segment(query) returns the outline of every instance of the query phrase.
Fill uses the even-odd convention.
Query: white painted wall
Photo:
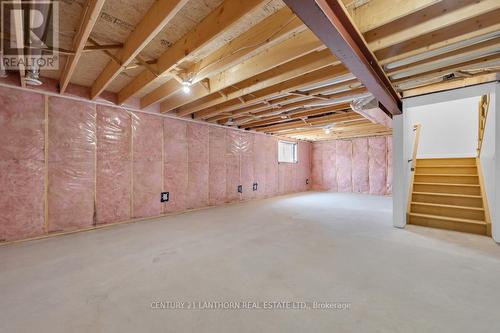
[[[393,116],[392,126],[393,124],[393,134],[392,138],[393,142],[393,180],[392,187],[393,209],[393,223],[395,227],[403,228],[406,224],[406,215],[407,193],[409,186],[408,182],[410,177],[407,174],[407,165],[405,149],[404,116],[402,115]]]
[[[445,157],[471,157],[476,155],[477,135],[478,122],[477,111],[479,96],[476,96],[468,98],[410,107],[406,111],[405,120],[411,127],[415,124],[422,124],[417,157],[422,158]]]
[[[492,235],[495,241],[500,243],[500,214],[495,208],[500,206],[500,192],[497,196],[496,189],[500,189],[500,159],[496,158],[497,146],[500,150],[500,122],[500,116],[496,116],[497,111],[500,110],[500,83],[491,83],[411,98],[403,100],[403,115],[393,117],[393,164],[394,168],[393,181],[393,223],[395,227],[404,227],[406,223],[406,207],[407,203],[410,177],[410,165],[407,161],[411,158],[413,142],[412,126],[418,119],[424,128],[426,119],[413,114],[409,109],[416,109],[423,106],[473,98],[475,102],[474,111],[475,118],[474,123],[476,134],[466,134],[474,138],[473,145],[456,154],[469,154],[461,156],[476,156],[475,150],[477,142],[477,110],[478,96],[485,94],[490,94],[490,113],[488,117],[487,132],[482,154],[481,163],[488,201],[492,218]],[[445,144],[438,144],[438,148],[432,147],[432,142],[427,142],[423,147],[418,157],[426,156],[423,154],[432,154],[442,150]],[[439,140],[439,135],[430,130],[435,140]],[[451,120],[447,117],[444,122],[451,125]],[[421,132],[421,141],[425,135],[425,132]],[[470,155],[472,146],[474,150]]]
[[[500,214],[498,210],[500,206],[500,159],[496,158],[496,154],[497,150],[500,150],[500,117],[498,114],[500,111],[500,83],[497,83],[495,89],[495,93],[491,95],[492,100],[490,106],[494,106],[493,112],[494,114],[494,121],[495,153],[492,158],[493,162],[492,167],[487,173],[482,173],[485,179],[485,183],[488,184],[487,189],[488,200],[490,208],[490,211],[493,210],[492,223],[492,235],[494,240],[498,243],[500,243]],[[492,188],[491,184],[495,184]]]

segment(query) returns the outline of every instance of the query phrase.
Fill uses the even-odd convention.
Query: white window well
[[[278,162],[281,163],[297,163],[297,148],[298,144],[296,142],[282,141],[280,141],[282,140],[278,141]]]

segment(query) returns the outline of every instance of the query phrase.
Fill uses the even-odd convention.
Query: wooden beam
[[[342,4],[337,0],[319,0],[313,1],[291,0],[284,0],[285,2],[323,42],[332,52],[368,89],[377,99],[385,111],[391,114],[401,114],[401,102],[400,98],[382,69],[366,44],[362,36],[354,25]]]
[[[243,106],[253,103],[254,93],[260,90],[300,76],[310,72],[322,69],[338,62],[331,54],[328,49],[318,52],[313,52],[306,55],[270,69],[264,72],[238,83],[239,89],[234,91],[228,92],[223,96],[215,96],[206,101],[205,99],[200,103],[195,103],[186,105],[179,108],[178,114],[182,116],[188,115],[203,110],[205,110],[221,103],[227,102],[232,100],[232,105]],[[246,103],[242,104],[239,98],[244,98]]]
[[[277,109],[273,109],[272,107],[267,107],[267,110],[264,110],[254,113],[258,116],[266,116],[284,113],[294,109],[295,108],[301,107],[302,109],[315,107],[315,105],[319,105],[328,106],[328,105],[344,103],[346,99],[351,100],[362,94],[367,92],[366,88],[363,87],[327,95],[331,102],[326,102],[322,100],[312,98],[308,100],[289,104],[283,106]],[[338,101],[340,99],[343,101]]]
[[[239,20],[244,15],[262,3],[263,0],[226,0],[214,10],[206,17],[192,30],[185,35],[160,56],[157,61],[158,75],[164,75],[177,64],[181,62],[188,55],[205,45],[219,35],[225,30]],[[154,81],[158,77],[148,71],[143,71],[137,76],[118,93],[118,103],[121,104],[141,90],[145,88]],[[167,3],[170,1],[158,1]]]
[[[295,119],[299,119],[304,117],[315,116],[328,113],[342,111],[346,110],[350,110],[349,104],[340,104],[336,105],[316,108],[304,111],[303,110],[295,111],[286,114],[287,118],[285,120],[280,116],[275,116],[264,118],[247,123],[246,122],[244,128],[248,128],[261,126],[275,124],[286,122]]]
[[[403,97],[406,98],[428,94],[441,91],[444,91],[461,88],[468,86],[476,85],[485,83],[490,82],[500,81],[500,73],[489,73],[483,74],[475,75],[471,77],[464,78],[460,78],[416,88],[410,89],[403,91]]]
[[[380,125],[372,123],[365,119],[360,119],[358,120],[344,123],[334,122],[327,120],[322,120],[315,123],[310,123],[310,128],[304,126],[297,128],[286,129],[277,131],[271,133],[276,133],[288,135],[296,133],[312,133],[323,129],[318,126],[330,127],[331,124],[331,131],[335,134],[343,133],[348,132],[358,132],[356,133],[367,131],[384,129],[384,127]]]
[[[348,73],[343,65],[337,65],[335,66],[330,66],[295,78],[260,90],[252,93],[246,104],[250,106],[265,102],[287,93],[289,91],[294,90],[298,90],[339,77]],[[195,119],[207,119],[221,113],[238,110],[235,113],[245,112],[245,108],[241,108],[241,105],[237,105],[232,100],[215,108],[201,111],[195,114]],[[354,82],[358,81],[354,79],[328,85],[322,88],[312,89],[311,91],[315,93],[319,93],[330,90],[337,89],[341,87],[347,87]]]
[[[500,60],[500,53],[497,54],[486,56],[476,59],[432,70],[427,71],[416,75],[399,79],[393,81],[396,86],[403,86],[409,83],[414,82],[422,82],[433,79],[461,70],[466,70],[469,68],[480,68],[481,66],[488,67],[492,64],[497,64]]]
[[[381,64],[385,65],[393,62],[399,60],[425,52],[438,49],[452,44],[461,41],[473,38],[500,30],[500,23],[498,19],[500,16],[500,8],[477,16],[434,31],[432,33],[410,39],[386,48],[380,49],[374,52],[375,56],[379,59]]]
[[[120,44],[115,44],[95,45],[88,45],[84,46],[83,51],[84,52],[98,51],[107,50],[112,50],[121,49],[123,48],[123,44],[119,43]]]
[[[275,13],[232,40],[228,43],[207,56],[186,70],[192,77],[193,82],[196,83],[204,78],[212,76],[225,70],[242,58],[257,53],[270,46],[280,42],[289,37],[294,33],[297,33],[307,28],[302,23],[292,12],[288,7],[284,7]],[[169,81],[147,94],[141,98],[141,108],[144,108],[154,103],[160,102],[166,99],[172,94],[181,89],[182,85],[179,83],[175,85]]]
[[[381,125],[377,125],[368,127],[370,125],[366,125],[361,128],[347,128],[343,130],[326,134],[322,128],[313,128],[305,130],[300,129],[296,130],[288,131],[284,133],[279,133],[279,135],[284,135],[292,138],[314,140],[314,141],[343,139],[364,137],[371,136],[369,137],[378,136],[386,136],[392,134],[392,130],[388,130]]]
[[[499,8],[500,4],[499,0],[484,0],[480,1],[474,0],[444,0],[440,2],[419,11],[413,14],[403,17],[396,21],[376,29],[366,32],[364,36],[371,50],[375,51],[381,49],[386,48],[391,46],[419,36],[426,36],[434,31],[450,26],[458,22],[464,21]]]
[[[306,119],[305,121],[301,120],[294,120],[286,123],[274,125],[252,128],[250,129],[260,132],[275,133],[279,131],[295,129],[299,127],[304,127],[314,125],[321,125],[325,123],[337,123],[355,121],[366,121],[373,124],[360,115],[353,112],[349,112],[344,114],[338,115],[336,114]]]
[[[274,45],[287,39],[294,33],[298,33],[306,29],[301,20],[286,6],[269,16],[240,35],[236,37],[223,46],[194,64],[185,71],[188,73],[193,73],[194,82],[196,82],[228,68],[239,61],[243,57],[260,53],[271,45]]]
[[[464,57],[463,56],[475,54],[485,54],[500,50],[500,35],[499,37],[491,39],[460,48],[458,48],[448,52],[426,58],[406,64],[388,69],[386,72],[389,77],[409,71],[442,62],[448,59],[451,60]]]
[[[143,18],[130,34],[122,48],[117,54],[120,64],[118,64],[114,61],[109,61],[107,65],[94,82],[91,88],[91,98],[93,99],[103,92],[107,86],[111,83],[128,64],[133,61],[136,57],[163,28],[179,11],[189,0],[173,0],[171,1],[155,1]]]
[[[216,92],[267,71],[275,67],[315,51],[324,47],[312,32],[307,30],[297,34],[283,42],[274,46],[239,64],[209,79],[212,92]],[[192,86],[190,94],[176,93],[166,100],[161,103],[161,112],[168,112],[187,104],[209,95],[209,94],[199,83]]]
[[[440,2],[441,0],[372,0],[350,12],[351,16],[359,30],[364,33],[402,18],[432,5]]]
[[[88,0],[83,11],[83,15],[80,22],[78,31],[74,37],[72,51],[75,51],[74,55],[68,55],[64,68],[60,76],[59,85],[59,91],[62,95],[64,93],[71,79],[71,77],[76,68],[78,62],[85,48],[87,41],[94,26],[97,21],[100,12],[104,4],[105,0]]]
[[[333,123],[328,121],[324,121],[319,123],[311,124],[310,129],[305,126],[295,129],[285,130],[274,132],[265,132],[268,133],[273,133],[279,135],[291,135],[300,133],[305,134],[318,133],[318,131],[324,131],[324,128],[330,127],[331,134],[337,136],[350,134],[355,135],[370,133],[386,133],[389,131],[381,125],[372,123],[367,120],[363,119],[355,122],[337,125],[337,123]]]

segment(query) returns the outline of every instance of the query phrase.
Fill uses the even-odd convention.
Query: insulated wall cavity
[[[131,218],[131,188],[132,182],[131,145],[132,139],[131,114],[123,110],[105,106],[97,105],[97,164],[96,187],[96,219],[98,224],[111,223],[127,220]]]
[[[295,191],[300,192],[309,190],[311,187],[311,151],[311,144],[306,142],[299,142],[298,147],[298,168],[296,173],[294,177],[295,183]]]
[[[266,145],[267,137],[262,135],[254,135],[254,145],[256,149],[254,149],[253,170],[254,176],[254,180],[257,184],[257,191],[255,191],[255,198],[265,198],[267,190],[266,173],[266,151],[265,149]]]
[[[37,236],[44,232],[44,174],[45,170],[44,145],[45,138],[44,133],[45,120],[44,103],[44,97],[41,95],[24,92],[18,90],[2,88],[0,97],[0,187],[2,194],[0,198],[0,240],[6,241]]]
[[[381,195],[391,194],[392,190],[392,144],[391,137],[371,137],[369,138],[359,138],[348,140],[335,140],[323,142],[314,142],[312,149],[312,173],[313,189],[337,192],[346,192],[365,193]]]
[[[164,190],[169,192],[169,201],[163,205],[166,213],[182,211],[186,209],[187,205],[188,177],[188,153],[187,130],[187,122],[168,118],[163,120],[164,124]]]
[[[264,147],[265,151],[266,165],[265,163],[266,169],[265,181],[266,183],[266,191],[265,196],[268,197],[276,196],[278,193],[278,161],[277,163],[278,150],[277,146],[279,141],[274,137],[266,136]]]
[[[353,192],[352,173],[352,141],[342,140],[336,141],[336,152],[337,156],[336,161],[337,176],[338,192]]]
[[[374,137],[369,139],[369,171],[370,193],[373,194],[387,194],[387,146],[385,137]]]
[[[247,144],[244,142],[240,132],[230,130],[226,130],[226,151],[225,155],[226,175],[226,202],[235,202],[241,200],[241,193],[238,193],[238,188],[241,184],[240,177],[241,179],[241,171],[240,167],[241,161],[241,150],[244,150],[248,148]]]
[[[312,164],[311,168],[312,186],[312,190],[323,190],[324,183],[323,180],[323,149],[324,145],[314,144],[312,147]]]
[[[188,163],[188,176],[187,201],[187,207],[188,209],[208,206],[209,190],[209,183],[208,179],[209,175],[209,129],[207,125],[192,123],[188,123],[187,126]]]
[[[241,132],[242,142],[244,142],[245,148],[240,151],[241,159],[241,165],[240,163],[241,171],[241,183],[243,191],[241,195],[242,200],[250,200],[257,196],[255,193],[258,191],[258,186],[256,191],[253,190],[253,184],[255,183],[254,170],[254,139],[255,135],[253,133],[249,133]]]
[[[133,111],[122,108],[16,89],[0,88],[0,187],[2,191],[0,198],[0,242],[34,237],[53,233],[88,229],[99,225],[116,223],[230,202],[270,197],[309,189],[311,182],[306,185],[306,180],[311,178],[312,143],[298,142],[298,163],[278,165],[277,156],[278,137],[264,135]],[[161,192],[169,192],[169,200],[161,203]],[[242,193],[237,192],[241,184]]]
[[[219,205],[224,203],[226,199],[226,191],[227,187],[226,182],[226,161],[225,157],[226,147],[226,129],[217,127],[210,127],[209,130],[209,205]]]
[[[387,194],[392,194],[392,190],[393,170],[393,148],[392,137],[388,137],[386,143],[387,141]]]
[[[337,158],[336,141],[326,142],[323,146],[321,150],[322,154],[322,177],[323,183],[321,187],[328,190],[334,191],[338,191],[337,174],[337,167],[336,162]]]
[[[368,146],[368,138],[358,138],[353,140],[352,141],[352,191],[359,193],[369,193],[370,186],[369,185],[369,179],[368,175],[369,169]]]
[[[160,194],[162,191],[162,180],[163,175],[162,166],[162,159],[163,123],[162,118],[152,115],[140,113],[132,113],[132,120],[133,146],[133,178],[132,182],[133,210],[133,217],[139,218],[144,217],[159,216],[162,212],[162,206],[160,200]]]
[[[57,97],[49,97],[48,122],[48,231],[51,232],[72,230],[90,227],[95,224],[95,193],[96,183],[95,179],[96,157],[96,114],[95,105]]]

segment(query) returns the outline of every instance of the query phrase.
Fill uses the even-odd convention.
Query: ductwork
[[[392,128],[392,119],[388,117],[386,113],[379,108],[378,102],[373,95],[368,96],[360,98],[353,100],[350,106],[353,111],[363,116],[367,119],[374,123],[383,125],[387,128]]]
[[[50,20],[46,19],[51,15],[49,6],[43,5],[38,5],[35,3],[29,3],[29,16],[28,14],[29,24],[24,23],[24,29],[28,29],[33,26],[37,27],[37,30],[43,31],[41,41],[29,39],[27,47],[27,53],[30,57],[30,64],[27,63],[25,81],[27,85],[32,85],[37,86],[42,84],[40,77],[40,70],[38,62],[42,55],[43,50],[47,47],[44,43],[46,42],[46,36],[49,28],[47,22]]]
[[[377,108],[378,104],[376,100],[373,95],[369,95],[369,96],[362,97],[357,99],[354,99],[350,104],[351,109],[355,112],[359,112],[368,109]]]

